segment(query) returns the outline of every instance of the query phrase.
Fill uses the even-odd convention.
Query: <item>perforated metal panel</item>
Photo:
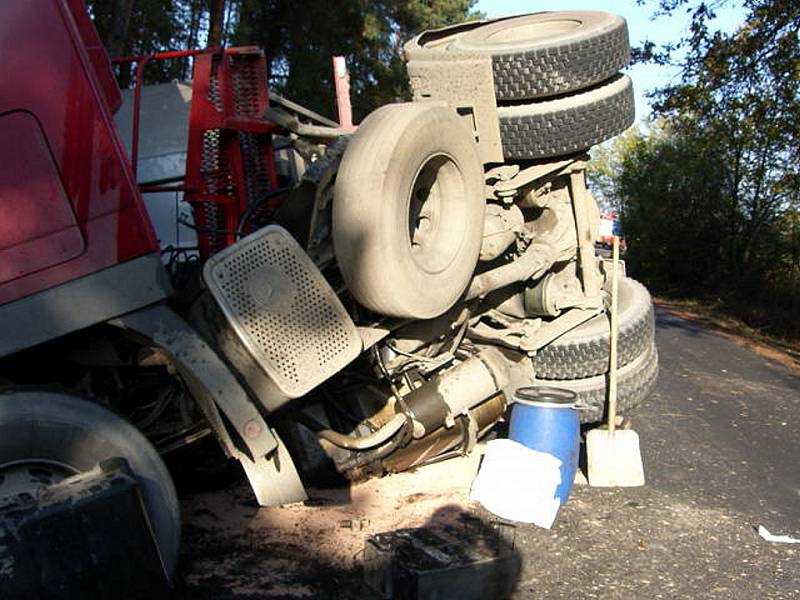
[[[245,347],[287,397],[302,396],[348,364],[361,352],[362,344],[354,324],[334,292],[313,263],[291,236],[281,227],[269,226],[254,233],[210,258],[204,267],[204,280]]]

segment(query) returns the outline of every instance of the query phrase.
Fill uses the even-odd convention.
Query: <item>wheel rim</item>
[[[408,198],[408,241],[413,259],[419,268],[432,275],[444,271],[453,261],[459,252],[465,233],[466,224],[459,206],[466,196],[466,190],[461,172],[453,158],[445,154],[435,154],[423,161],[414,178]]]
[[[0,498],[15,495],[25,495],[33,498],[41,490],[79,472],[77,469],[60,462],[46,459],[34,458],[28,458],[0,465]]]
[[[581,26],[582,22],[576,19],[562,19],[547,21],[522,23],[513,27],[501,28],[489,34],[482,43],[488,46],[500,46],[530,42],[539,42],[562,37],[573,32]]]

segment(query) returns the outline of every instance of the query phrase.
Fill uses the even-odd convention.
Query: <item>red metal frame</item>
[[[114,58],[110,63],[117,65],[136,63],[135,77],[132,138],[131,145],[131,160],[133,172],[137,174],[138,164],[139,131],[141,98],[144,70],[150,61],[192,57],[209,52],[220,52],[219,48],[214,49],[183,51],[172,51],[142,56],[129,56]]]
[[[184,198],[195,206],[195,221],[199,228],[198,241],[201,255],[207,256],[235,242],[241,216],[251,203],[257,202],[278,186],[272,138],[282,128],[263,118],[262,114],[269,104],[264,52],[248,46],[200,56],[195,59],[187,159],[186,184],[191,189]]]
[[[201,257],[206,257],[235,242],[238,237],[239,220],[250,205],[278,187],[272,135],[281,131],[279,126],[263,118],[263,112],[269,105],[266,61],[262,51],[254,47],[238,48],[167,52],[146,56],[123,57],[113,60],[114,64],[136,63],[131,161],[135,172],[138,158],[141,90],[145,68],[149,61],[193,57],[194,61],[186,172],[183,185],[169,186],[144,186],[142,192],[183,191],[184,199],[193,205]],[[277,197],[265,203],[268,208],[280,201]]]

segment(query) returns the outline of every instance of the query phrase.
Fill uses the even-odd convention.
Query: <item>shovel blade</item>
[[[643,465],[641,457],[638,434],[631,430],[616,430],[612,433],[605,429],[594,429],[587,434],[586,441],[588,464],[588,479],[589,485],[597,487],[628,487],[641,486],[645,484]]]

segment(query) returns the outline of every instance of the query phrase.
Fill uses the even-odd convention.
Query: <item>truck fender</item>
[[[143,336],[169,356],[216,434],[226,453],[241,462],[260,505],[270,506],[305,500],[307,496],[294,464],[285,446],[275,430],[269,427],[248,394],[229,367],[187,322],[165,304],[159,303],[110,320],[111,325]],[[231,424],[234,434],[226,426],[221,415]]]

